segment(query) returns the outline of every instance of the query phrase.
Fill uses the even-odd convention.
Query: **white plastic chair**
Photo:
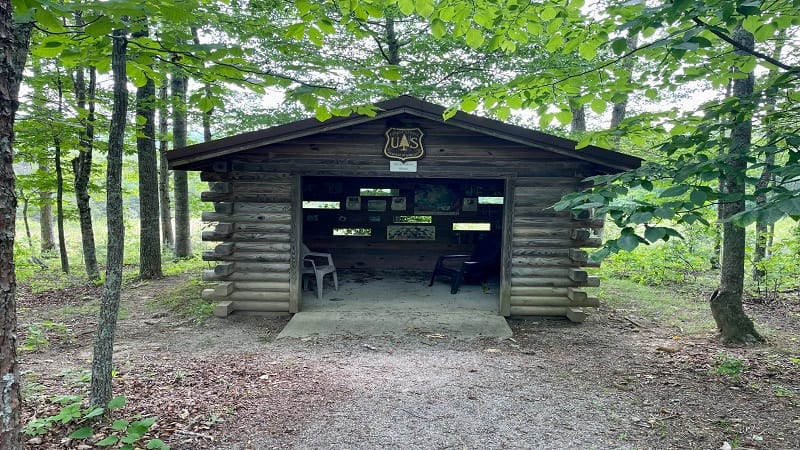
[[[302,244],[302,259],[303,265],[302,269],[303,283],[304,290],[308,290],[309,277],[305,275],[314,275],[316,282],[316,288],[317,298],[321,300],[325,274],[332,274],[335,290],[338,290],[338,278],[335,266],[330,253],[311,252],[305,244]]]

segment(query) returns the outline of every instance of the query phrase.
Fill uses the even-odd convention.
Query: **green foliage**
[[[800,276],[800,259],[798,255],[800,251],[800,236],[795,235],[788,239],[780,241],[773,245],[768,256],[755,264],[755,267],[761,271],[763,277],[753,280],[751,284],[761,299],[766,301],[777,300],[783,292],[797,287],[797,281]]]
[[[713,236],[705,228],[695,227],[681,227],[681,234],[685,239],[674,239],[664,242],[656,242],[651,245],[637,246],[629,251],[612,254],[605,259],[598,273],[606,277],[623,278],[645,285],[658,286],[696,281],[699,274],[708,272],[710,268],[710,263],[714,257],[714,249]],[[606,235],[614,236],[613,230],[609,230]],[[622,241],[626,237],[621,234],[617,241]],[[658,228],[650,228],[649,232]]]
[[[148,306],[154,310],[164,308],[169,310],[183,318],[188,318],[197,323],[203,323],[213,315],[214,304],[201,298],[201,293],[204,283],[195,277],[176,286],[172,289],[161,293],[156,297],[149,301]]]
[[[63,405],[58,413],[51,416],[38,417],[30,421],[22,431],[27,435],[42,435],[48,433],[57,425],[74,430],[69,433],[69,439],[83,440],[92,438],[95,434],[95,429],[104,424],[95,421],[107,413],[121,408],[125,406],[126,401],[124,396],[114,397],[105,408],[100,407],[90,408],[83,407],[84,399],[79,396],[66,396],[53,398],[52,402]],[[104,438],[92,444],[98,447],[118,446],[122,450],[134,450],[143,446],[147,449],[167,450],[171,448],[160,439],[147,437],[147,434],[156,421],[156,417],[141,417],[137,415],[130,418],[113,420],[110,425],[110,430]]]
[[[47,334],[54,334],[61,338],[67,336],[68,332],[66,324],[62,322],[54,322],[50,320],[43,320],[45,321],[24,326],[25,330],[25,338],[19,350],[26,352],[33,352],[41,350],[49,345],[50,341]]]
[[[734,381],[740,381],[743,372],[747,369],[747,365],[742,359],[728,354],[721,353],[714,358],[714,372],[718,375],[726,377]]]

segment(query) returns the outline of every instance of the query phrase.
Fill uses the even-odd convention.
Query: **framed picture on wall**
[[[411,225],[387,225],[387,240],[413,241],[426,240],[435,240],[435,226]]]
[[[359,196],[347,196],[346,203],[346,210],[353,210],[360,211],[361,209],[361,197]]]
[[[393,211],[405,211],[407,207],[406,201],[406,197],[394,197],[392,198],[391,209]]]
[[[418,215],[458,215],[461,204],[461,195],[458,189],[454,186],[439,184],[418,184],[415,190],[414,207],[414,213]]]
[[[386,200],[367,200],[367,210],[373,212],[382,212],[386,210],[386,204],[387,204]]]

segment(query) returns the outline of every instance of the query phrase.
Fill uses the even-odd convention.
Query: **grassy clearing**
[[[202,282],[199,275],[176,284],[172,289],[163,292],[147,301],[146,306],[152,312],[167,310],[184,319],[189,319],[198,324],[203,323],[213,315],[214,303],[205,300],[201,298],[201,292],[206,283]]]
[[[661,286],[647,286],[623,279],[603,279],[600,287],[595,290],[596,294],[609,306],[617,310],[626,311],[632,311],[651,320],[677,327],[685,333],[698,333],[712,330],[715,326],[708,303],[705,283]]]

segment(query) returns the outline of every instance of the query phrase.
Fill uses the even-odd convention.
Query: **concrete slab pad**
[[[327,311],[323,312],[302,312],[295,314],[277,338],[302,338],[344,335],[349,336],[384,336],[413,335],[440,335],[444,338],[467,339],[486,337],[504,339],[512,337],[512,332],[504,318],[495,314],[482,312],[398,312],[352,311],[344,312]]]

